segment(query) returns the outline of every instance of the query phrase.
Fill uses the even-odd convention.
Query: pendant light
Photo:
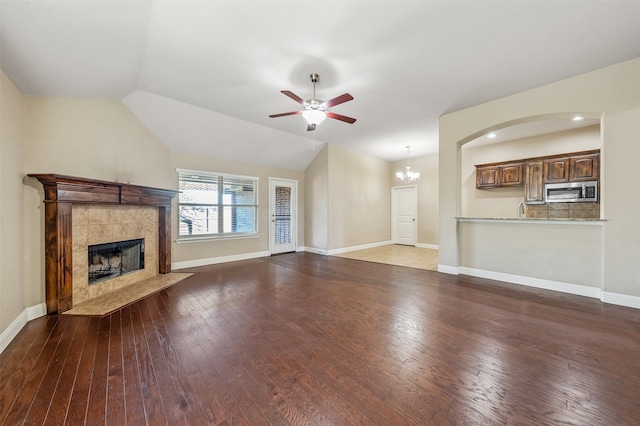
[[[404,172],[397,172],[396,175],[399,180],[406,184],[408,184],[418,179],[421,173],[417,172],[412,172],[409,162],[409,158],[410,146],[406,146],[407,152],[407,163]]]

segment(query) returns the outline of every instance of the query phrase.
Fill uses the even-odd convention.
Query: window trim
[[[241,232],[213,233],[208,234],[184,235],[180,235],[180,206],[181,206],[179,194],[177,198],[178,206],[177,222],[178,220],[177,235],[177,243],[219,240],[253,238],[259,237],[259,187],[260,181],[259,177],[255,176],[240,175],[228,173],[189,169],[185,169],[177,168],[178,178],[178,190],[180,187],[181,175],[186,174],[208,177],[222,177],[223,183],[227,180],[238,179],[243,179],[255,181],[255,204],[247,205],[235,205],[215,204],[216,206],[229,207],[250,207],[255,208],[255,231]],[[196,205],[199,203],[183,203],[187,205],[191,204]],[[213,204],[204,204],[207,205],[215,205]],[[219,197],[219,203],[221,202]]]

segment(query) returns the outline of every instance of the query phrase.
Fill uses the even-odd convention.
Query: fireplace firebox
[[[144,269],[144,239],[134,239],[132,240],[113,242],[104,244],[92,245],[88,246],[88,284],[91,285],[129,273],[139,270]]]

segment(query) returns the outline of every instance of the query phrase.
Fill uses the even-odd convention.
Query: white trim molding
[[[622,294],[609,292],[604,292],[603,291],[601,301],[607,303],[624,306],[632,308],[640,309],[640,297],[636,296]]]
[[[465,267],[459,267],[460,274],[501,281],[521,285],[577,295],[595,298],[600,298],[601,292],[600,288],[549,280],[517,275]]]
[[[391,240],[378,242],[360,245],[328,250],[312,247],[307,247],[303,246],[299,247],[296,251],[303,251],[323,255],[334,255],[346,253],[354,251],[368,249],[388,245],[392,245],[393,243]],[[418,248],[426,248],[430,249],[439,250],[439,245],[427,244],[421,243],[417,243],[415,247]]]
[[[0,352],[1,354],[22,329],[26,324],[29,321],[46,315],[46,305],[43,303],[26,308],[22,311],[7,328],[0,333]]]
[[[594,287],[562,282],[509,274],[466,267],[458,267],[460,275],[461,274],[501,281],[514,284],[538,288],[587,297],[596,298],[605,303],[633,308],[640,309],[640,297],[603,291],[598,287]],[[438,265],[439,272],[445,272],[440,269],[442,265]],[[452,268],[446,266],[443,268]]]
[[[305,252],[309,252],[315,254],[324,255],[328,255],[329,253],[329,251],[325,249],[323,249],[312,247],[302,247],[302,248]]]
[[[418,248],[424,248],[436,250],[439,250],[439,245],[430,244],[422,243],[416,243],[415,247]]]
[[[374,243],[360,245],[328,250],[326,254],[330,255],[334,255],[341,254],[354,251],[361,250],[378,247],[393,244],[391,240]]]
[[[245,253],[218,257],[199,259],[172,263],[172,269],[181,269],[202,266],[204,266],[242,260],[246,260],[270,256],[270,251],[262,251],[260,252]]]
[[[455,266],[451,266],[439,264],[437,268],[438,272],[453,275],[459,275],[459,267]]]

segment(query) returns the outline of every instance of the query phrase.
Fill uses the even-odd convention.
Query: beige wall
[[[340,250],[356,246],[386,242],[390,240],[390,187],[388,179],[390,171],[390,163],[337,145],[326,145],[305,172],[306,188],[306,206],[307,216],[305,220],[306,243],[308,249],[322,253],[329,253],[333,250]]]
[[[8,163],[20,166],[20,173],[53,173],[112,181],[120,181],[161,188],[178,189],[176,168],[193,169],[256,176],[260,179],[259,237],[233,240],[184,243],[176,244],[178,220],[174,212],[172,219],[173,237],[172,262],[195,261],[217,257],[269,251],[268,226],[269,177],[298,180],[299,218],[304,217],[304,172],[268,168],[170,152],[121,102],[101,99],[23,98],[27,117],[24,121],[25,136],[19,147],[24,146],[24,156],[11,152]],[[22,278],[8,285],[13,292],[23,292],[20,312],[26,306],[33,306],[44,302],[43,189],[36,179],[19,177],[19,193],[25,199],[18,215],[6,209],[3,202],[2,214],[25,219],[24,240],[21,232],[13,240],[24,241],[26,263]],[[304,245],[304,223],[300,219],[298,230],[298,246]],[[15,313],[7,313],[8,318],[15,319]]]
[[[613,66],[442,116],[440,120],[440,270],[455,271],[460,264],[457,225],[455,217],[460,216],[462,209],[461,192],[462,186],[460,145],[477,137],[487,131],[496,129],[522,119],[550,114],[585,113],[602,114],[603,165],[602,170],[602,215],[608,221],[604,224],[601,261],[604,265],[601,284],[605,301],[611,293],[640,298],[640,263],[638,259],[640,240],[640,202],[637,197],[628,197],[628,182],[634,181],[632,174],[637,168],[640,133],[640,58]],[[546,268],[562,260],[551,256],[546,256],[541,267]],[[491,266],[497,269],[506,269],[508,265],[508,260]],[[538,241],[523,241],[525,247]]]
[[[416,181],[417,191],[417,214],[418,216],[417,245],[438,246],[438,231],[439,225],[438,216],[438,209],[439,167],[437,154],[424,156],[410,159],[411,170],[420,173],[420,178]],[[404,185],[396,177],[396,172],[404,172],[406,165],[406,159],[391,163],[390,183],[391,187]]]
[[[518,221],[507,225],[497,222],[459,223],[460,252],[460,265],[465,267],[520,276],[533,277],[538,279],[598,288],[601,274],[600,248],[602,240],[601,225],[553,225]],[[549,262],[549,257],[562,260],[560,262]]]
[[[177,183],[169,171],[169,151],[121,102],[103,99],[68,99],[27,97],[29,114],[24,147],[24,173],[52,173],[111,181],[118,181],[155,187],[173,189],[177,188]],[[27,307],[44,302],[44,211],[42,186],[33,178],[26,178],[24,187],[25,247],[26,265],[24,279]]]
[[[305,171],[305,190],[306,196],[304,199],[305,213],[304,217],[305,243],[307,247],[324,251],[328,250],[329,246],[328,243],[329,233],[328,226],[329,192],[328,188],[329,182],[328,176],[329,170],[329,162],[328,160],[329,146],[325,145],[320,152]]]
[[[601,149],[600,125],[596,125],[572,130],[492,144],[475,146],[471,143],[463,146],[462,151],[461,177],[462,183],[461,215],[465,217],[517,217],[518,204],[524,201],[524,187],[499,188],[480,190],[476,189],[476,182],[475,165],[496,162],[506,161],[589,150]]]
[[[629,184],[638,183],[638,161],[640,157],[640,87],[636,87],[637,104],[635,108],[607,114],[604,121],[605,131],[605,146],[604,167],[607,171],[603,180],[603,208],[602,213],[608,221],[605,227],[604,262],[605,274],[605,290],[613,292],[632,295],[640,297],[640,199],[636,196],[629,196]],[[635,73],[637,86],[640,86],[640,59]]]
[[[24,129],[27,115],[25,98],[17,89],[2,70],[0,70],[0,228],[0,333],[8,327],[29,304],[25,298],[25,290],[23,284],[24,249],[23,232],[25,228],[23,200],[23,145],[25,140]]]
[[[329,231],[328,246],[330,250],[389,241],[391,228],[390,221],[390,187],[388,179],[390,172],[390,163],[386,161],[335,145],[328,145],[328,186],[329,190],[328,205],[329,209],[328,218],[328,227]]]
[[[172,259],[173,263],[252,253],[265,252],[269,250],[269,177],[278,178],[298,181],[298,211],[297,246],[304,246],[304,221],[305,209],[304,205],[305,193],[304,172],[258,166],[186,154],[171,153],[171,166],[168,172],[177,185],[178,176],[176,169],[188,169],[256,177],[259,179],[258,193],[259,198],[258,221],[259,236],[248,238],[184,242],[176,243],[178,226],[177,215],[173,215],[172,229],[173,235]],[[174,199],[174,212],[177,208],[177,199]]]
[[[29,173],[54,173],[165,188],[177,188],[177,181],[167,171],[169,167],[169,151],[120,101],[103,99],[70,99],[29,97],[29,112],[28,143],[25,147],[25,170]]]

